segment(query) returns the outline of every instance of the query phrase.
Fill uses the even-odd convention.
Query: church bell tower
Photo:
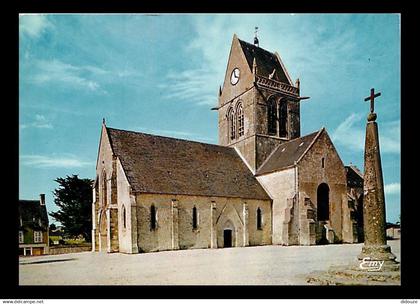
[[[272,53],[260,47],[258,39],[255,35],[254,45],[241,40],[234,34],[223,85],[219,90],[218,111],[219,145],[235,147],[255,173],[261,165],[275,148],[280,144],[300,136],[300,105],[299,78],[294,85],[277,52]]]

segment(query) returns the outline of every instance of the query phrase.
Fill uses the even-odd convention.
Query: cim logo
[[[371,271],[380,271],[384,263],[384,261],[382,260],[374,260],[369,257],[365,257],[360,264],[359,267],[364,270]]]

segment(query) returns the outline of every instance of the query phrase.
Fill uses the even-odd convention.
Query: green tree
[[[64,234],[70,237],[75,237],[82,235],[86,241],[91,242],[91,237],[92,221],[91,217],[92,211],[92,186],[93,180],[89,179],[80,179],[77,174],[63,178],[54,179],[60,186],[53,191],[55,204],[59,207],[59,211],[49,213],[53,218],[62,224],[64,232]]]

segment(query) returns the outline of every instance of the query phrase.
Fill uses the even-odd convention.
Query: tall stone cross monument
[[[365,98],[365,101],[370,101],[370,112],[367,119],[364,160],[363,212],[364,218],[364,245],[361,253],[358,258],[361,260],[368,259],[379,261],[384,261],[385,268],[395,263],[395,257],[386,241],[386,227],[385,204],[384,188],[379,145],[378,130],[378,126],[376,122],[377,115],[374,111],[374,106],[375,98],[380,96],[382,93],[375,93],[372,87],[370,96]]]
[[[378,128],[376,121],[377,116],[374,112],[374,106],[375,98],[380,96],[382,93],[375,93],[372,87],[370,96],[365,98],[365,101],[370,101],[370,112],[367,117],[364,162],[363,208],[364,224],[364,245],[361,252],[358,257],[358,263],[349,265],[331,266],[327,272],[314,272],[307,277],[307,282],[312,284],[331,285],[400,285],[400,264],[395,261],[396,257],[391,251],[390,247],[386,241],[386,225],[384,189],[379,145]]]

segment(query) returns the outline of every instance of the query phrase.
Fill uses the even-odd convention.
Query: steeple
[[[299,92],[288,75],[287,71],[278,54],[264,49],[259,46],[258,27],[255,28],[254,44],[241,40],[234,34],[221,93],[219,89],[218,106],[212,109],[218,110],[219,120],[219,145],[235,147],[247,162],[250,168],[255,172],[277,145],[300,136],[300,99]]]

